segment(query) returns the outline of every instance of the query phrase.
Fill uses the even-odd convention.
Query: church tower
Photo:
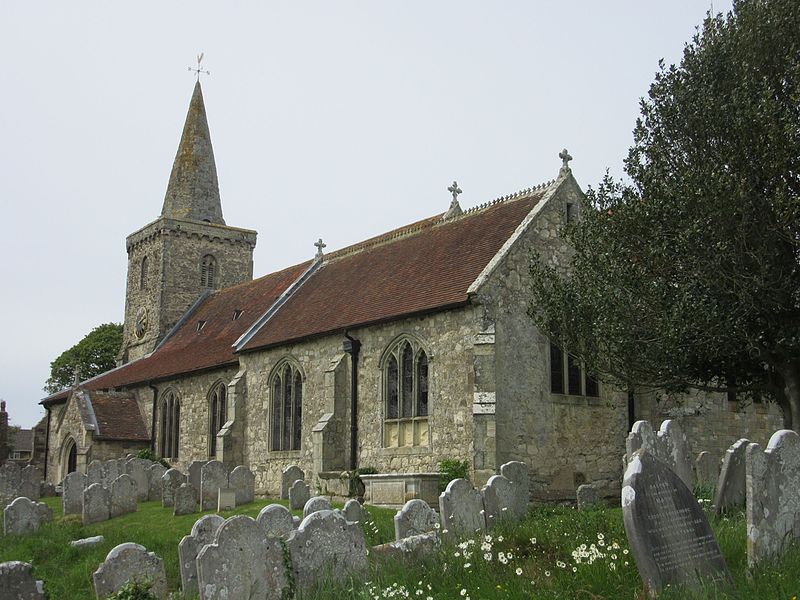
[[[199,79],[195,86],[167,189],[160,218],[126,237],[128,265],[123,345],[119,357],[122,364],[141,357],[152,351],[189,308],[206,292],[221,289],[252,279],[253,268],[252,255],[257,235],[255,231],[227,226],[223,217],[214,156]]]

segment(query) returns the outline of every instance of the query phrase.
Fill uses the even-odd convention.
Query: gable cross
[[[562,165],[560,170],[560,174],[565,174],[570,172],[571,170],[569,166],[569,162],[574,158],[568,153],[568,151],[565,147],[558,155],[562,160]]]
[[[189,72],[195,72],[197,77],[197,81],[199,81],[200,74],[210,75],[210,71],[201,69],[201,63],[204,57],[204,53],[200,53],[197,57],[197,68],[188,67]]]
[[[327,245],[323,243],[322,239],[320,237],[317,242],[313,245],[318,248],[317,249],[316,258],[321,258],[323,255],[323,248],[327,247]]]
[[[451,186],[446,189],[451,192],[453,196],[453,203],[457,203],[457,196],[462,193],[462,191],[458,186],[457,182],[454,180]]]

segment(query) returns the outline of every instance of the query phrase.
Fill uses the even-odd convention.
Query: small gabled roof
[[[150,438],[137,402],[135,398],[128,395],[91,391],[84,392],[93,412],[95,424],[95,437],[99,439],[110,440],[139,441],[148,441]]]

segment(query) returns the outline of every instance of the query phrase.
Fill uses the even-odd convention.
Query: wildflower
[[[471,563],[465,563],[464,566],[465,569],[469,569],[467,568],[471,567]]]
[[[461,597],[462,596],[465,596],[467,594],[467,590],[464,588],[462,588],[460,592]]]
[[[516,575],[521,576],[523,571],[522,570],[522,569],[518,567],[515,572],[516,572]]]
[[[545,576],[548,577],[550,577],[550,571],[548,570],[545,571]]]
[[[572,572],[575,573],[577,572],[577,567],[573,566],[572,568]]]
[[[502,542],[504,541],[504,537],[501,535],[499,536],[498,536],[497,540],[498,542]]]
[[[532,545],[536,545],[537,541],[537,539],[536,537],[532,537],[531,539],[530,537],[530,541]]]
[[[566,567],[566,563],[563,563],[565,562],[559,560],[556,564],[559,568],[564,568]]]
[[[483,556],[484,560],[488,562],[491,562],[492,558],[492,556],[491,552],[485,552]]]

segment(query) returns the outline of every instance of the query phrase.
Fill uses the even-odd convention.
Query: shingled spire
[[[178,150],[174,162],[161,214],[163,217],[194,220],[224,225],[214,156],[200,82],[198,80],[194,89]]]

